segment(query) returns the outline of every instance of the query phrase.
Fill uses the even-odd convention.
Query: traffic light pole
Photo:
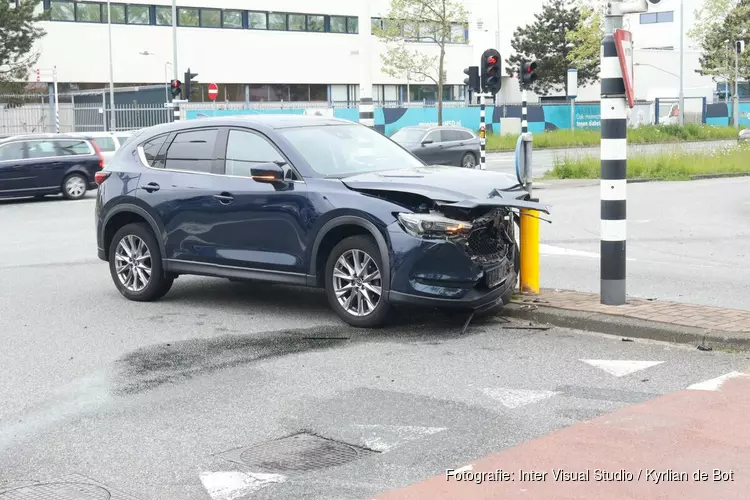
[[[527,92],[526,88],[523,88],[522,93],[522,98],[521,121],[521,133],[524,134],[528,133],[527,109]]]
[[[612,11],[607,11],[604,22],[604,37],[601,44],[601,63],[600,67],[601,95],[601,128],[600,169],[601,173],[600,188],[600,302],[606,305],[624,305],[626,301],[626,190],[627,156],[627,111],[625,83],[619,62],[614,35],[616,29],[622,28],[623,20],[622,14],[612,15]],[[619,0],[613,0],[612,4],[620,4]]]
[[[480,109],[480,163],[479,168],[482,170],[486,170],[486,119],[485,98],[484,94],[480,93],[479,95]]]

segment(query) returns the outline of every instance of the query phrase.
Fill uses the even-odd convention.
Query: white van
[[[115,152],[132,136],[131,132],[122,131],[124,132],[91,132],[87,133],[83,132],[76,133],[68,135],[92,138],[100,150],[104,159],[104,165],[106,166],[109,160],[113,157]]]

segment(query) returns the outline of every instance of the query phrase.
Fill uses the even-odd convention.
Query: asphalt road
[[[534,149],[532,153],[533,165],[533,177],[540,177],[555,166],[556,160],[561,160],[565,158],[600,157],[600,147],[583,147],[581,148],[555,149]],[[731,140],[727,141],[714,141],[640,145],[630,145],[628,149],[628,156],[650,155],[681,151],[711,151],[724,148],[737,146],[737,141]],[[487,169],[509,173],[515,175],[515,156],[513,152],[499,152],[495,153],[487,153],[486,158]]]
[[[643,341],[623,342],[619,338],[560,329],[529,329],[501,318],[476,320],[464,336],[458,334],[463,318],[428,312],[404,311],[391,328],[377,332],[356,330],[343,325],[328,309],[322,293],[289,287],[237,284],[219,279],[181,277],[163,301],[136,304],[122,298],[111,283],[106,265],[95,257],[93,199],[78,201],[0,202],[0,402],[0,499],[65,499],[60,481],[88,483],[78,487],[76,500],[107,498],[139,500],[246,499],[362,499],[459,467],[471,460],[577,422],[749,366],[748,356]],[[549,195],[572,205],[555,211],[557,234],[544,230],[549,242],[571,243],[570,237],[589,238],[586,189]],[[713,231],[708,221],[721,212],[719,197],[699,197],[685,221],[711,251],[710,242],[741,243],[733,220],[721,220]],[[304,431],[368,449],[355,455],[350,447],[333,453],[330,441],[293,437],[270,448],[257,445]],[[680,214],[683,207],[663,208],[654,203],[648,217]],[[667,184],[639,188],[689,194]],[[570,218],[575,215],[584,222],[579,230]],[[634,216],[645,218],[647,210],[634,209]],[[545,259],[545,279],[552,276]],[[33,482],[54,483],[30,488]],[[704,285],[716,291],[715,280]]]
[[[747,264],[750,254],[750,177],[681,182],[630,183],[627,189],[627,257],[627,291],[632,296],[701,304],[750,310],[750,268]],[[600,188],[597,181],[593,186],[555,188],[553,182],[543,183],[550,188],[537,190],[538,197],[552,207],[551,224],[541,222],[541,282],[544,287],[570,289],[599,293]]]

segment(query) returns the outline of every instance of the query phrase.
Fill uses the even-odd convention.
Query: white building
[[[358,26],[361,0],[321,0],[315,3],[302,0],[178,0],[178,79],[189,67],[201,83],[216,82],[220,88],[220,100],[241,101],[356,101],[360,75]],[[52,21],[42,23],[47,34],[39,43],[39,69],[56,68],[64,89],[103,88],[109,81],[107,2],[44,0],[44,7],[51,9]],[[119,86],[162,83],[173,77],[172,56],[171,2],[167,0],[128,0],[124,3],[112,3],[113,81]],[[496,9],[488,2],[465,0],[470,13],[469,26],[455,26],[455,33],[464,40],[448,47],[446,57],[447,99],[463,100],[464,67],[477,64],[484,49],[497,46],[504,58],[511,52],[510,41],[515,28],[533,21],[534,14],[540,11],[544,0],[529,0],[511,5],[498,1]],[[662,0],[659,7],[648,14],[627,16],[635,41],[635,78],[638,98],[677,97],[679,65],[679,0]],[[372,57],[374,98],[378,101],[407,100],[407,83],[410,100],[434,99],[436,91],[431,82],[407,81],[406,75],[396,79],[380,72],[383,45],[375,39]],[[685,95],[713,95],[711,79],[697,76],[698,56],[685,37]],[[519,102],[518,82],[505,77],[500,97],[503,102]],[[389,0],[368,0],[374,22],[389,9]],[[702,0],[685,0],[685,31],[691,26],[693,12]],[[579,91],[580,100],[598,100],[598,85]],[[436,45],[418,42],[413,45],[426,52],[437,54]]]

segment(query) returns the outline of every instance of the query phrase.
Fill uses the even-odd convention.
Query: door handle
[[[151,182],[147,184],[143,186],[141,186],[141,189],[145,190],[150,193],[160,190],[160,185],[154,182]]]
[[[229,204],[233,202],[234,198],[231,194],[226,192],[222,192],[222,193],[215,195],[214,194],[214,198],[218,200],[220,203],[225,204]]]

